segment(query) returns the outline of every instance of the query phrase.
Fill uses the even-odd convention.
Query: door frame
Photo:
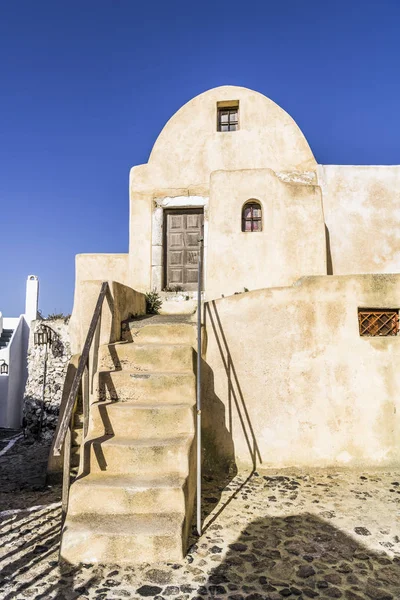
[[[202,256],[203,266],[202,273],[201,290],[204,291],[204,228],[205,230],[204,224],[205,214],[204,207],[200,206],[193,206],[189,207],[180,207],[168,208],[163,210],[163,231],[162,258],[163,262],[162,285],[162,290],[164,290],[167,284],[168,273],[167,251],[168,253],[167,238],[167,221],[168,215],[179,214],[201,213],[203,216],[203,237]],[[189,294],[197,293],[197,291],[189,290]]]
[[[164,245],[163,241],[164,235],[164,211],[168,209],[203,208],[204,212],[203,257],[203,290],[206,290],[207,278],[207,273],[206,269],[207,261],[208,233],[208,216],[209,196],[191,195],[183,196],[166,196],[157,198],[153,198],[153,202],[151,214],[151,258],[150,256],[151,267],[149,289],[160,292],[164,287],[164,270],[163,249]]]

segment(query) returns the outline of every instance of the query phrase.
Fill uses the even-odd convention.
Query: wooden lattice
[[[398,309],[374,309],[366,310],[364,309],[359,311],[358,315],[359,321],[360,336],[394,336],[398,334],[399,328],[399,313]]]

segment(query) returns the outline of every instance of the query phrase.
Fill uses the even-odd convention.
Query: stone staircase
[[[195,405],[196,401],[194,363],[195,328],[192,323],[171,322],[165,321],[131,323],[124,333],[125,341],[100,347],[98,383],[91,406],[88,435],[84,442],[79,474],[70,489],[68,510],[62,536],[61,557],[74,564],[85,563],[128,564],[142,562],[177,561],[182,559],[186,551],[195,495]]]
[[[3,329],[0,338],[0,349],[3,349],[7,347],[11,339],[14,330],[12,329]]]

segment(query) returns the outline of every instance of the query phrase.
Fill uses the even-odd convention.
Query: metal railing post
[[[62,493],[62,524],[64,523],[67,512],[68,504],[70,482],[71,472],[71,459],[72,437],[73,424],[74,416],[73,412],[71,418],[64,440],[63,472]]]
[[[62,445],[64,441],[72,414],[74,405],[76,400],[76,396],[83,376],[89,365],[89,354],[101,312],[104,299],[109,288],[108,282],[103,282],[100,291],[81,355],[79,361],[77,369],[69,393],[64,412],[60,417],[57,426],[55,434],[55,441],[53,447],[53,455],[59,457]],[[88,384],[89,378],[86,378],[84,385],[84,414],[86,421],[88,417],[89,384]],[[87,422],[85,431],[87,432]]]
[[[202,284],[202,272],[203,238],[200,236],[199,245],[198,274],[197,314],[197,389],[196,398],[197,420],[197,492],[196,496],[197,530],[199,537],[202,532],[201,505],[201,435],[201,368],[202,350],[201,327],[201,314],[202,308],[201,304]]]
[[[39,441],[42,437],[43,419],[44,415],[45,399],[46,384],[47,372],[48,348],[48,342],[45,345],[45,354],[44,358],[43,377],[42,389],[41,400],[40,413],[37,437]]]

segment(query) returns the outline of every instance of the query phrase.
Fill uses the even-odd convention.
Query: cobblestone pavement
[[[60,521],[60,488],[46,488],[43,477],[48,448],[36,445],[27,445],[22,439],[0,458],[1,479],[0,508],[1,563],[0,596],[2,600],[26,599],[77,599],[116,600],[125,598],[167,600],[218,598],[257,600],[307,599],[382,600],[400,599],[400,471],[390,470],[360,472],[331,470],[262,472],[238,475],[232,481],[218,484],[209,477],[204,483],[205,530],[201,538],[194,543],[184,561],[179,564],[143,565],[139,567],[100,566],[84,564],[80,568],[58,564]]]

